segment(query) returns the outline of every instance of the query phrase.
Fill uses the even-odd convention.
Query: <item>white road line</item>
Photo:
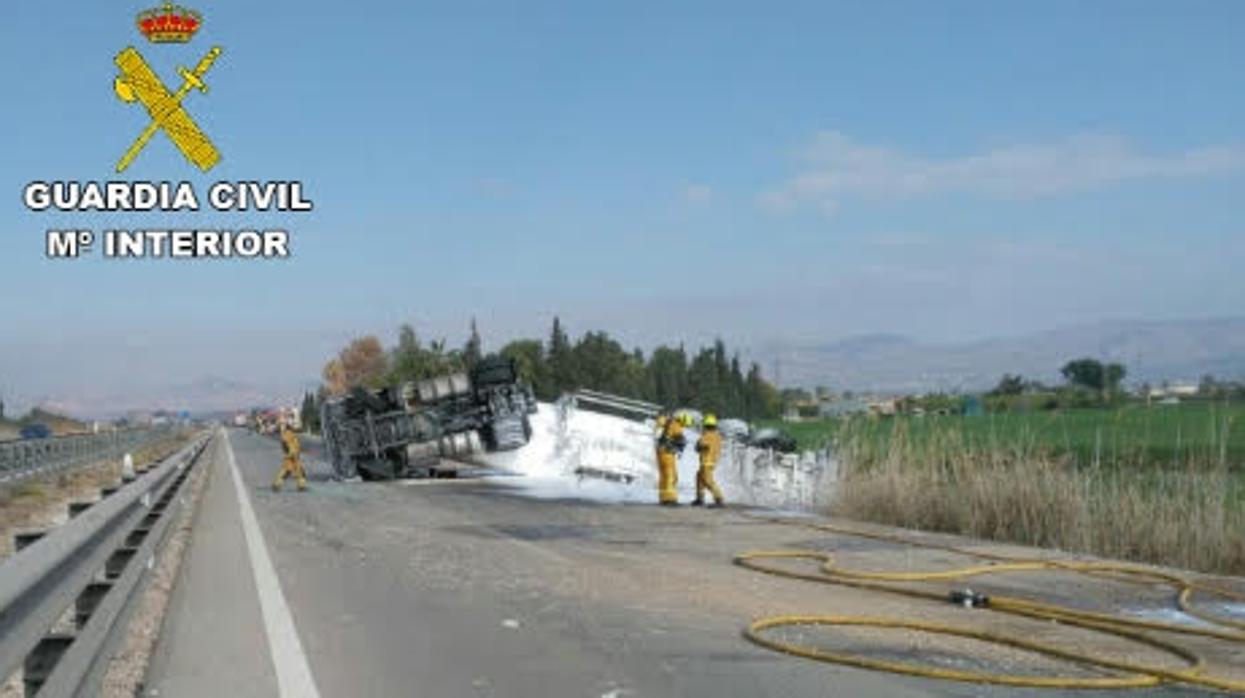
[[[226,455],[236,489],[244,535],[257,588],[264,624],[278,685],[278,694],[283,698],[320,698],[308,662],[257,521],[247,490],[237,466],[228,431],[222,430],[225,436]]]

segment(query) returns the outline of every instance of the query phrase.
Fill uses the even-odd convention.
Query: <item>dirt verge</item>
[[[134,614],[129,621],[128,636],[120,652],[114,657],[102,682],[100,696],[104,698],[129,698],[142,694],[147,671],[192,532],[201,496],[210,475],[210,467],[217,446],[213,445],[202,456],[194,474],[187,482],[182,494],[183,505],[161,552]]]

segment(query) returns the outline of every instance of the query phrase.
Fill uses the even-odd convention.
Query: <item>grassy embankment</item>
[[[53,435],[62,435],[80,433],[86,433],[89,429],[86,424],[77,420],[36,408],[20,419],[6,419],[0,418],[0,441],[16,439],[20,438],[20,430],[27,425],[36,424],[42,424],[47,427]]]
[[[52,528],[62,522],[67,515],[66,502],[77,500],[93,500],[98,498],[100,487],[117,484],[121,477],[120,459],[108,459],[97,464],[67,472],[45,475],[0,486],[0,560],[12,552],[12,533],[21,530]],[[155,443],[137,449],[132,453],[135,465],[140,469],[164,459],[183,446],[189,439],[189,433],[181,432]]]
[[[786,425],[806,446],[832,442],[844,466],[832,509],[836,515],[920,529],[944,531],[1220,573],[1245,574],[1245,406],[1184,405],[957,417],[904,417],[883,420],[855,419]]]

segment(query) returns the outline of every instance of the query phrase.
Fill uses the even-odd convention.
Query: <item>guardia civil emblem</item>
[[[152,120],[117,163],[116,172],[125,171],[159,130],[163,131],[185,158],[204,172],[211,170],[221,159],[221,155],[186,110],[183,102],[193,89],[205,95],[209,90],[203,79],[221,53],[221,47],[212,47],[192,69],[179,66],[177,70],[182,82],[172,92],[160,79],[137,49],[130,45],[116,56],[115,63],[121,73],[114,80],[115,94],[124,102],[141,104]],[[199,12],[166,2],[162,7],[144,11],[138,14],[135,25],[152,46],[188,44],[203,25],[203,18]]]

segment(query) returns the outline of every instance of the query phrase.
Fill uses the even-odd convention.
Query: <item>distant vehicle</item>
[[[783,453],[795,453],[798,449],[797,442],[793,437],[775,428],[763,428],[756,431],[747,442],[750,447],[773,450]]]
[[[291,428],[296,431],[301,431],[303,428],[301,416],[301,410],[297,407],[291,406],[279,409],[280,419]]]
[[[20,432],[21,439],[40,439],[49,438],[52,434],[48,426],[40,423],[35,423],[23,426]]]
[[[272,435],[278,432],[280,424],[280,411],[273,409],[258,411],[254,416],[254,428],[257,433],[263,435]]]
[[[723,437],[735,441],[746,441],[750,430],[748,423],[743,420],[731,418],[720,419],[718,428]]]

